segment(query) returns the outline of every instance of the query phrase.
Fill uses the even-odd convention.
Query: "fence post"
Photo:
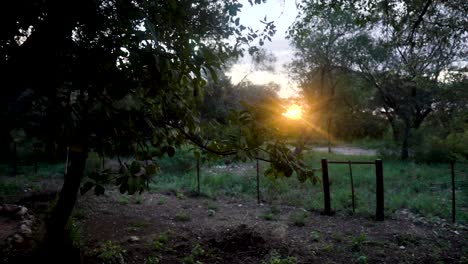
[[[257,197],[257,203],[259,204],[261,203],[260,199],[260,195],[259,178],[259,161],[260,160],[256,159],[256,181]]]
[[[454,165],[454,161],[452,161],[450,162],[451,170],[451,174],[452,192],[452,222],[455,223],[456,219],[456,206],[455,185],[455,178]]]
[[[351,184],[352,200],[352,208],[354,214],[355,212],[355,194],[354,187],[353,178],[351,162],[352,161],[348,161],[349,169],[350,178]]]
[[[200,159],[201,158],[197,157],[197,191],[200,196]]]
[[[376,173],[376,220],[379,221],[383,221],[384,219],[384,192],[383,171],[383,164],[381,159],[377,159],[376,161],[375,159]]]
[[[328,164],[327,159],[323,159],[321,160],[322,170],[322,177],[324,196],[324,210],[323,214],[328,215],[332,215],[331,207],[330,202],[330,194],[329,181],[328,168]]]

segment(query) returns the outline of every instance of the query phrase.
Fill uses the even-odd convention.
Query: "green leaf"
[[[156,173],[156,166],[153,164],[149,164],[146,168],[146,174],[149,175],[155,175]]]
[[[141,165],[136,161],[133,161],[130,168],[130,172],[131,174],[135,174],[139,173],[141,169]]]

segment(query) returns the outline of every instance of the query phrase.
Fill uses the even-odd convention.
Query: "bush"
[[[468,160],[468,149],[465,147],[468,146],[468,131],[464,131],[463,133],[453,133],[449,134],[446,138],[441,138],[434,136],[424,136],[421,140],[415,147],[414,155],[414,159],[419,162],[438,163],[448,162],[458,160]]]

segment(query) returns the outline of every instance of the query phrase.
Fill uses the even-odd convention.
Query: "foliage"
[[[202,263],[197,259],[204,257],[206,254],[206,252],[200,244],[196,244],[189,255],[183,258],[181,263],[186,264],[195,264]]]
[[[309,214],[305,212],[296,212],[292,214],[291,214],[289,218],[290,221],[292,225],[300,227],[305,226],[305,224],[308,218]]]
[[[284,258],[276,251],[272,251],[271,254],[270,259],[267,261],[261,262],[264,264],[295,264],[297,263],[297,259],[294,257],[288,257]]]
[[[367,243],[367,237],[365,233],[362,233],[352,239],[352,250],[355,251],[360,251],[362,247],[362,246],[366,241]]]
[[[341,79],[340,75],[330,75],[335,72],[343,73],[366,83],[367,87],[373,87],[374,93],[365,97],[374,99],[375,107],[371,111],[380,112],[390,123],[396,137],[400,136],[402,160],[408,158],[413,131],[418,129],[430,113],[436,110],[443,111],[441,106],[447,107],[445,90],[448,83],[460,83],[453,77],[463,71],[462,65],[454,63],[466,57],[466,15],[467,10],[459,7],[458,1],[435,2],[431,1],[375,1],[371,3],[367,1],[344,1],[316,1],[299,4],[300,16],[290,29],[289,35],[298,51],[293,69],[297,72],[304,71],[299,77],[303,84],[302,88],[305,92],[312,77],[319,78],[321,91],[323,95],[325,79],[328,83],[329,96],[335,98],[334,91]],[[441,80],[442,75],[450,76]]]
[[[216,71],[222,69],[225,62],[246,52],[253,54],[259,49],[252,45],[256,41],[260,46],[276,32],[273,22],[264,21],[265,31],[259,32],[241,24],[238,14],[242,6],[237,0],[229,1],[188,0],[178,1],[73,1],[68,3],[52,0],[22,0],[8,3],[4,8],[10,11],[1,16],[0,50],[0,70],[4,75],[9,88],[0,101],[1,115],[0,123],[9,124],[2,130],[1,141],[11,141],[10,131],[22,130],[28,138],[34,137],[62,153],[69,145],[70,153],[70,163],[56,210],[49,226],[59,237],[71,213],[81,181],[88,151],[92,149],[101,155],[134,155],[136,160],[129,163],[122,162],[122,175],[114,175],[109,171],[90,172],[89,179],[81,188],[82,194],[92,189],[96,195],[104,194],[104,185],[110,181],[116,184],[122,193],[132,194],[143,191],[157,170],[155,162],[143,165],[138,161],[146,161],[163,155],[174,156],[175,147],[187,141],[192,141],[204,145],[196,135],[199,130],[199,120],[195,110],[208,75],[216,81]],[[208,147],[218,153],[226,153],[215,143]],[[153,151],[149,151],[148,142],[152,145]]]
[[[180,212],[176,214],[174,218],[177,221],[182,222],[186,222],[191,220],[191,216],[186,212]]]
[[[111,264],[120,264],[125,263],[124,260],[124,255],[127,251],[119,245],[114,242],[110,240],[108,240],[101,244],[99,248],[95,250],[96,255],[97,253],[97,257],[102,263]]]

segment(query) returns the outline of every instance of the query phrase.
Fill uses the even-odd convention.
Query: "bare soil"
[[[158,257],[161,263],[223,263],[266,263],[275,252],[284,257],[289,256],[295,257],[298,263],[468,263],[468,233],[465,227],[440,221],[433,223],[421,220],[405,210],[397,213],[383,222],[376,222],[371,217],[342,215],[324,216],[317,212],[308,212],[301,208],[276,205],[272,214],[270,206],[257,204],[251,201],[244,201],[233,198],[220,198],[216,200],[205,197],[194,197],[172,193],[145,193],[139,198],[131,197],[125,201],[118,192],[112,191],[103,196],[97,197],[91,194],[81,197],[77,209],[81,216],[79,220],[83,235],[82,240],[85,263],[100,263],[96,249],[104,242],[110,240],[120,245],[127,250],[124,254],[125,263],[144,263],[149,256]],[[153,244],[163,234],[167,235],[168,240],[158,247]],[[307,215],[304,221],[292,220],[303,214]],[[274,218],[267,221],[263,216],[269,212]]]
[[[375,156],[377,153],[377,151],[372,149],[365,149],[356,147],[346,146],[338,146],[336,147],[332,147],[331,149],[332,153],[340,154],[345,155],[349,155],[368,156]],[[312,149],[315,151],[322,152],[328,152],[328,148],[326,147],[316,147]]]

